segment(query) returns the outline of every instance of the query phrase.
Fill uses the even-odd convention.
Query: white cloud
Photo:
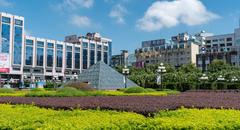
[[[81,28],[86,27],[90,27],[92,24],[91,20],[86,16],[73,15],[70,20],[71,24],[77,27]]]
[[[56,6],[58,8],[56,9],[63,10],[75,10],[79,8],[80,7],[89,8],[93,6],[94,2],[94,0],[64,0]]]
[[[12,6],[12,2],[11,4],[8,0],[0,0],[0,6],[3,7],[7,7]]]
[[[162,28],[168,28],[173,27],[179,24],[184,24],[192,26],[193,25],[198,25],[206,23],[210,21],[211,20],[218,18],[219,16],[207,10],[206,8],[200,0],[176,0],[172,1],[158,1],[153,3],[144,14],[143,18],[139,19],[137,23],[137,27],[142,30],[147,31],[156,31],[161,29]]]
[[[128,12],[126,8],[120,4],[116,4],[118,5],[115,5],[112,9],[109,14],[110,17],[115,19],[118,24],[124,24],[125,22],[125,18],[124,18],[127,13]]]

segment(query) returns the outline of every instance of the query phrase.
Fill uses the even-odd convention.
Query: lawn
[[[236,110],[210,109],[187,109],[183,108],[173,111],[161,111],[156,113],[154,117],[146,117],[142,115],[134,113],[128,112],[119,112],[107,110],[108,111],[96,110],[71,110],[73,111],[65,110],[56,110],[34,107],[36,106],[22,105],[12,105],[0,104],[0,129],[69,129],[67,130],[83,129],[140,129],[138,130],[145,129],[200,129],[204,130],[209,129],[240,129],[240,111]]]

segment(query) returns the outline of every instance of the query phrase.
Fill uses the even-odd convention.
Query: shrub
[[[45,88],[54,88],[54,85],[56,84],[49,82],[47,82],[45,86]]]
[[[128,93],[142,93],[146,92],[144,88],[140,87],[130,87],[128,88],[123,92]]]
[[[145,92],[156,92],[156,90],[151,88],[147,88],[146,87]]]
[[[78,89],[70,87],[65,87],[57,90],[57,95],[60,96],[83,96],[87,94],[83,92],[78,90]]]
[[[41,91],[45,91],[45,89],[41,88],[33,88],[35,89],[31,89],[31,91],[36,92]]]
[[[14,89],[10,88],[0,88],[0,93],[14,93]]]
[[[65,83],[64,87],[70,87],[78,89],[84,91],[92,91],[96,90],[87,83],[79,82],[71,82],[66,84]]]

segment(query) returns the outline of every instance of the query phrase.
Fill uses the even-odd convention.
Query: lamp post
[[[74,78],[74,82],[76,82],[78,78],[78,77],[77,73],[74,73],[73,78]]]
[[[124,83],[126,89],[127,87],[127,75],[129,74],[129,70],[126,65],[125,65],[123,69],[122,68],[122,72],[124,75]]]
[[[218,82],[219,80],[220,84],[221,87],[221,84],[224,86],[220,88],[223,89],[225,88],[225,84],[224,84],[220,82],[223,82],[225,81],[225,78],[221,75],[219,75],[219,77],[217,79]]]
[[[237,79],[235,75],[234,77],[232,77],[231,81],[233,82],[237,82],[238,81],[238,77]]]
[[[220,76],[216,79],[219,81],[225,81],[225,79],[222,75],[218,75]]]
[[[56,88],[56,81],[58,80],[58,76],[53,76],[52,81],[54,85],[54,88]]]
[[[205,90],[205,83],[208,79],[208,76],[205,74],[204,74],[198,79],[202,81],[203,81],[203,86]]]
[[[35,84],[33,80],[33,69],[31,67],[30,72],[30,88],[35,88]]]
[[[160,89],[162,89],[162,77],[163,73],[167,72],[166,71],[166,68],[163,63],[160,63],[160,66],[158,66],[157,73],[157,84],[160,85]]]

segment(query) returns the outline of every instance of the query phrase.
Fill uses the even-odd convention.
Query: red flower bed
[[[179,108],[183,106],[187,108],[229,108],[240,109],[240,93],[234,92],[186,92],[178,95],[162,96],[113,96],[91,97],[0,97],[0,103],[23,104],[34,104],[41,107],[51,108],[58,109],[72,109],[76,108],[87,109],[94,109],[98,108],[103,109],[125,111],[130,111],[146,115],[150,113],[154,113],[160,110],[164,110],[169,109],[171,110]]]

